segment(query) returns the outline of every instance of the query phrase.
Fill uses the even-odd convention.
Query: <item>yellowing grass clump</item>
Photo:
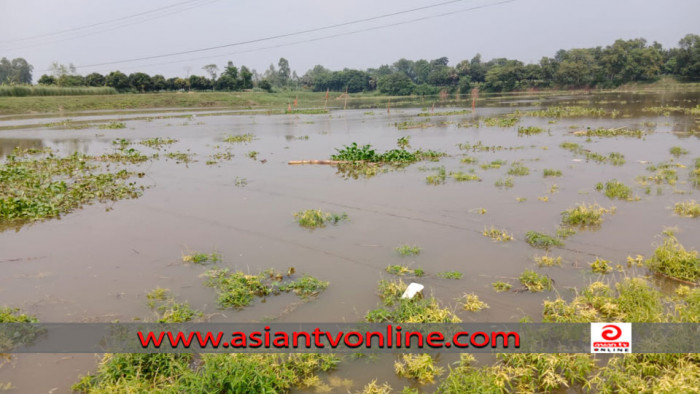
[[[597,226],[601,224],[603,214],[614,213],[615,209],[614,207],[610,209],[605,209],[596,203],[592,204],[581,203],[575,207],[562,212],[562,222],[564,225],[584,227],[593,226]]]
[[[689,201],[679,202],[674,205],[674,212],[680,216],[695,218],[700,216],[700,205],[697,201],[693,200],[687,200]]]

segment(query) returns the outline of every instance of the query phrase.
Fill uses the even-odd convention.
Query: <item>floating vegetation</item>
[[[543,177],[558,177],[562,176],[562,172],[561,170],[549,169],[544,169],[543,172]]]
[[[432,185],[437,185],[444,184],[446,180],[446,171],[444,166],[438,168],[437,173],[437,174],[427,176],[426,179],[426,183]]]
[[[528,231],[525,235],[525,239],[528,244],[534,247],[547,249],[553,246],[563,246],[564,244],[561,240],[550,236],[546,234],[533,231]]]
[[[126,124],[122,122],[111,122],[106,124],[101,124],[97,127],[100,129],[122,129],[126,128]]]
[[[561,266],[562,262],[562,258],[561,256],[553,257],[546,255],[542,256],[535,256],[534,259],[538,266],[540,267],[544,267]]]
[[[700,187],[700,157],[695,159],[694,164],[694,168],[691,173],[690,176],[691,184],[695,187]]]
[[[481,178],[475,174],[471,173],[466,173],[459,171],[457,172],[450,172],[449,174],[454,180],[459,182],[468,181],[481,181]]]
[[[569,117],[615,117],[620,113],[614,110],[609,112],[602,108],[585,107],[577,106],[554,106],[546,108],[547,109],[525,112],[518,112],[515,114],[519,116],[540,117],[558,118]]]
[[[648,182],[652,182],[656,184],[662,184],[675,185],[678,180],[678,176],[677,169],[686,167],[681,164],[671,161],[667,162],[663,162],[656,165],[648,165],[647,170],[655,173],[653,175],[645,176],[637,176],[636,181],[642,185],[647,185]]]
[[[409,121],[397,122],[393,125],[399,130],[405,130],[410,129],[425,128],[434,127],[435,125],[431,123],[429,118],[425,120],[417,122],[415,121]]]
[[[618,152],[614,152],[610,153],[607,157],[601,154],[582,148],[579,144],[568,142],[564,142],[560,144],[560,147],[580,156],[585,156],[586,160],[590,160],[594,161],[598,163],[610,163],[614,165],[620,166],[625,163],[625,159],[624,155]]]
[[[157,288],[147,294],[148,304],[151,309],[155,310],[158,316],[157,321],[159,323],[182,323],[190,321],[203,316],[202,312],[192,309],[188,303],[177,303],[174,298],[167,289]]]
[[[514,150],[520,150],[525,149],[525,146],[504,146],[498,145],[488,146],[483,144],[482,141],[477,141],[477,143],[473,145],[469,143],[470,142],[457,144],[457,146],[460,150],[478,152],[493,152],[507,150],[509,151]]]
[[[533,292],[541,292],[545,290],[551,291],[553,282],[548,276],[544,275],[538,275],[535,271],[529,270],[525,270],[518,278],[520,282],[528,291]]]
[[[631,188],[620,182],[614,179],[613,180],[606,182],[604,186],[600,182],[596,184],[595,188],[599,191],[604,191],[605,196],[611,199],[615,199],[631,201],[639,200],[639,197],[633,196]]]
[[[247,134],[230,135],[224,138],[222,142],[233,143],[247,143],[252,142],[255,137],[255,135],[251,133],[245,133]]]
[[[516,197],[516,201],[519,202],[523,202],[527,201],[527,198],[523,197]]]
[[[222,258],[220,254],[215,252],[210,254],[194,252],[187,254],[183,254],[182,259],[183,262],[188,262],[197,264],[201,264],[209,262],[215,263],[216,262],[220,262]]]
[[[388,273],[401,276],[406,275],[412,275],[418,277],[422,277],[425,273],[423,269],[411,269],[405,266],[399,265],[390,265],[386,267],[385,271]]]
[[[395,248],[395,251],[400,255],[405,257],[406,256],[412,256],[419,255],[422,249],[419,246],[411,245],[404,244],[399,246]]]
[[[294,269],[289,269],[286,275],[271,269],[256,275],[249,275],[239,271],[231,272],[227,269],[213,268],[202,275],[207,278],[205,285],[213,288],[217,291],[218,297],[217,302],[221,308],[242,308],[249,305],[256,297],[264,297],[272,294],[276,295],[282,292],[293,292],[303,299],[315,296],[327,288],[329,282],[319,280],[314,277],[307,275],[292,281],[285,281],[285,277],[292,277]]]
[[[58,157],[50,153],[46,156],[37,158],[30,158],[27,151],[15,150],[0,166],[0,222],[22,221],[56,217],[97,201],[104,202],[139,197],[143,188],[127,180],[136,174],[129,172],[124,169],[111,171],[102,167],[99,163],[104,161],[121,162],[141,162],[141,155],[136,156],[136,160],[122,153],[95,157],[76,153],[66,157]]]
[[[603,214],[610,214],[615,212],[615,208],[605,209],[596,203],[592,204],[581,203],[575,207],[562,212],[562,222],[564,225],[581,227],[582,228],[599,226],[602,222],[602,218]]]
[[[512,287],[513,286],[509,283],[501,281],[497,281],[492,283],[492,287],[498,292],[504,292],[509,291]]]
[[[462,306],[465,310],[473,312],[477,312],[481,310],[489,308],[489,306],[484,302],[480,300],[478,296],[474,293],[465,293],[460,300]]]
[[[300,211],[295,213],[294,216],[300,226],[313,229],[314,228],[325,227],[327,223],[336,224],[344,220],[348,220],[348,215],[345,213],[340,214],[324,212],[320,210],[308,209],[310,210]]]
[[[697,201],[693,200],[686,201],[675,203],[674,207],[674,211],[677,215],[685,217],[695,218],[700,216],[700,205]]]
[[[531,126],[525,127],[521,126],[519,127],[518,128],[518,135],[520,136],[525,135],[529,136],[532,135],[536,135],[541,133],[545,130],[539,127]]]
[[[420,384],[424,384],[433,383],[435,378],[443,374],[445,369],[435,365],[432,357],[428,354],[403,354],[399,356],[399,360],[395,362],[394,367],[396,374],[401,377],[415,380]]]
[[[175,160],[177,164],[183,163],[187,164],[193,161],[192,157],[195,155],[193,154],[181,152],[177,151],[179,152],[169,152],[165,154],[165,157],[171,159]]]
[[[537,199],[543,202],[548,202],[549,200],[549,196],[541,196],[536,198],[539,198]]]
[[[678,112],[683,113],[689,115],[700,115],[700,105],[693,108],[677,107],[666,106],[652,107],[646,107],[641,110],[647,112],[651,112],[657,114],[662,114],[668,117],[673,112]]]
[[[437,273],[437,277],[445,279],[452,279],[457,280],[461,279],[464,275],[460,272],[456,271],[445,271],[447,272],[443,272]]]
[[[492,226],[491,228],[485,228],[482,233],[485,236],[495,241],[499,242],[503,242],[510,241],[514,239],[512,234],[508,234],[505,230],[499,230]]]
[[[670,154],[676,157],[681,157],[679,156],[687,154],[690,152],[689,151],[679,146],[674,146],[670,148]]]
[[[389,281],[381,280],[378,287],[383,306],[368,312],[365,317],[365,321],[380,323],[385,322],[408,323],[458,323],[462,321],[452,312],[448,309],[441,307],[436,299],[432,297],[427,298],[416,296],[411,299],[400,299],[408,286],[400,279],[396,281]]]
[[[512,177],[507,177],[504,179],[499,178],[494,184],[496,187],[503,188],[512,188],[514,185],[514,181]]]
[[[508,116],[506,117],[490,117],[483,120],[484,124],[489,127],[511,127],[516,125],[520,120],[517,116]]]
[[[397,139],[397,146],[401,149],[411,148],[410,147],[410,136],[405,136]]]
[[[613,269],[610,265],[609,261],[598,258],[597,257],[595,261],[594,262],[590,264],[592,272],[597,273],[605,274],[611,272]]]
[[[410,152],[403,149],[395,149],[387,151],[383,153],[377,153],[370,144],[359,147],[354,141],[351,145],[345,146],[341,149],[336,149],[337,153],[331,156],[331,160],[355,162],[383,163],[396,164],[408,164],[423,160],[436,160],[446,155],[443,153],[437,152],[430,150],[425,151],[421,150]]]
[[[476,164],[478,163],[478,159],[474,157],[466,156],[460,160],[461,163],[466,164]]]
[[[654,254],[645,262],[652,271],[674,279],[690,282],[695,284],[700,283],[700,258],[698,258],[698,252],[694,250],[686,251],[671,231],[665,231],[663,243],[655,249]]]
[[[576,232],[573,228],[566,226],[562,227],[557,228],[556,235],[558,238],[565,239],[575,234],[576,234]]]
[[[479,167],[485,170],[490,169],[497,169],[506,164],[507,162],[503,160],[494,160],[489,163],[484,163]]]
[[[523,165],[523,164],[519,162],[515,162],[511,164],[511,167],[507,170],[508,175],[519,176],[524,176],[529,174],[529,168]]]
[[[625,127],[619,128],[604,128],[590,129],[578,131],[572,133],[577,136],[596,137],[615,137],[620,136],[641,138],[645,135],[644,131],[637,129],[629,129]]]
[[[257,155],[261,152],[254,151],[250,151],[245,154],[250,158],[254,160],[257,160]]]
[[[237,187],[243,187],[247,186],[248,183],[247,178],[241,178],[237,176],[236,177],[234,180],[234,185]]]
[[[147,139],[139,141],[139,144],[155,149],[159,149],[165,145],[169,145],[178,142],[178,139],[166,138],[156,137],[154,138]]]

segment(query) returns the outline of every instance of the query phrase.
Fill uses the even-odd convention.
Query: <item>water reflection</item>
[[[57,139],[50,139],[28,138],[24,139],[12,138],[0,138],[0,160],[11,154],[15,148],[26,149],[42,149],[47,147],[59,151],[66,156],[77,152],[87,154],[92,143],[92,141],[77,138]]]

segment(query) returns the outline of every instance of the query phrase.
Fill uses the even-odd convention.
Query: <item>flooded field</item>
[[[700,167],[700,92],[654,92],[484,99],[473,113],[466,101],[402,103],[388,111],[384,102],[376,108],[332,109],[329,113],[273,115],[213,109],[201,112],[87,113],[48,117],[0,117],[0,160],[7,161],[15,148],[50,149],[57,157],[78,153],[96,156],[118,152],[148,156],[146,161],[108,164],[140,174],[128,180],[144,187],[139,197],[86,205],[54,219],[0,222],[0,305],[17,307],[44,322],[96,322],[156,320],[146,295],[159,286],[204,314],[205,320],[220,322],[358,322],[378,306],[377,281],[397,279],[386,267],[401,266],[408,270],[401,279],[425,284],[426,290],[464,322],[514,322],[526,318],[541,322],[544,300],[572,300],[579,290],[597,280],[610,283],[629,277],[647,276],[663,293],[672,295],[679,283],[627,262],[627,256],[652,256],[665,228],[674,227],[677,239],[689,250],[699,248],[700,219],[675,214],[675,204],[699,199]],[[330,283],[318,296],[304,299],[288,293],[256,300],[242,310],[219,308],[216,290],[205,285],[204,273],[217,266],[254,274],[273,268],[285,272],[290,268]],[[0,382],[11,382],[16,393],[67,392],[80,376],[96,370],[99,355],[17,355],[0,368]],[[355,391],[375,379],[398,388],[409,386],[431,392],[437,388],[395,376],[393,355],[367,359],[344,359],[335,371],[321,376],[322,383],[336,391]],[[291,161],[326,160],[351,143],[370,144],[378,153],[401,148],[446,154],[403,165],[287,164]],[[586,202],[603,208],[602,222],[581,226],[562,223],[563,212]],[[312,209],[347,216],[347,220],[311,230],[298,225],[294,213]],[[552,279],[552,291],[530,292],[518,279],[528,269]],[[528,243],[532,231],[550,235],[562,245],[543,250]],[[461,307],[464,293],[475,293],[489,308],[474,312]],[[216,254],[215,262],[200,264],[183,261],[183,255]],[[623,198],[610,198],[615,180],[632,189]],[[497,293],[492,283],[500,281],[511,285],[511,290]],[[491,230],[514,239],[498,241],[484,235]],[[607,261],[610,269],[591,270],[596,259]],[[541,256],[553,257],[553,267],[535,261]],[[444,356],[437,363],[446,368],[456,357]]]

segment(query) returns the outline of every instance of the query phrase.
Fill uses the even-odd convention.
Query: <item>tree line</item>
[[[262,75],[242,65],[239,69],[229,61],[220,74],[217,64],[203,66],[207,76],[192,75],[187,78],[165,78],[161,75],[150,76],[140,71],[127,75],[117,70],[106,75],[92,73],[83,77],[75,72],[75,67],[53,63],[51,75],[42,75],[37,82],[43,85],[113,87],[119,91],[146,92],[156,91],[205,90],[232,91],[259,88],[269,91],[277,89],[324,91],[346,91],[350,93],[377,91],[388,95],[435,94],[441,91],[466,93],[474,88],[494,92],[557,88],[613,88],[629,82],[652,82],[663,76],[672,76],[682,81],[700,81],[700,35],[688,34],[679,41],[678,47],[665,49],[657,41],[649,45],[645,39],[618,40],[605,47],[560,50],[552,57],[543,57],[538,63],[526,64],[518,60],[501,58],[483,61],[478,54],[451,67],[447,57],[430,60],[413,60],[401,59],[391,64],[365,70],[346,69],[333,72],[318,64],[300,77],[290,69],[289,62],[283,58],[279,60],[277,70],[273,64]],[[0,83],[31,83],[32,66],[21,58],[10,61],[4,58],[0,63]]]

